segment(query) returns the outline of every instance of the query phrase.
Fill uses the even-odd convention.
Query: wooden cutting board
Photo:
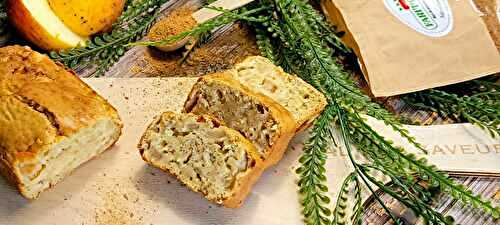
[[[225,224],[301,224],[300,209],[296,201],[295,178],[291,170],[300,151],[290,150],[283,162],[277,167],[270,169],[261,179],[243,207],[235,210],[222,208],[208,202],[199,195],[188,190],[171,177],[158,170],[146,165],[142,160],[136,148],[140,136],[148,122],[160,112],[168,110],[179,111],[191,86],[196,79],[190,78],[146,79],[88,79],[88,83],[111,102],[117,108],[125,125],[123,135],[114,147],[100,156],[82,166],[61,183],[32,202],[24,200],[13,187],[6,184],[4,179],[0,179],[0,225],[77,225],[86,224],[109,225],[158,225]],[[270,214],[270,209],[277,211]]]
[[[94,78],[84,80],[116,106],[125,124],[123,135],[116,146],[78,169],[61,183],[52,189],[42,194],[38,200],[30,202],[22,198],[13,187],[5,183],[4,179],[0,179],[0,225],[70,225],[74,224],[119,225],[163,225],[167,224],[184,225],[198,224],[243,225],[297,225],[302,224],[296,184],[296,176],[293,171],[297,164],[305,134],[298,135],[292,142],[283,160],[275,167],[268,169],[258,182],[241,209],[227,209],[211,204],[195,193],[182,186],[173,178],[156,169],[146,165],[139,156],[136,145],[145,127],[154,116],[166,110],[179,111],[190,89],[197,78]],[[500,172],[500,165],[492,165],[484,162],[500,162],[500,141],[491,139],[475,127],[465,124],[424,127],[409,127],[410,131],[431,150],[436,152],[436,157],[430,159],[434,162],[453,161],[459,169],[478,168],[484,172]],[[342,178],[351,170],[342,152],[332,149],[327,163],[330,195],[334,197]],[[376,121],[370,121],[379,131],[391,136],[391,132]],[[461,141],[455,143],[447,141],[451,133]],[[486,144],[489,152],[485,152],[486,147],[474,150],[476,144]],[[440,145],[444,152],[432,150]],[[439,132],[447,132],[447,135],[438,136]],[[471,166],[463,166],[464,159]],[[454,148],[455,154],[450,153]],[[478,153],[467,154],[474,151]]]

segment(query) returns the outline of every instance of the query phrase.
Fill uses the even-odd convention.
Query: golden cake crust
[[[224,124],[211,116],[207,115],[202,115],[186,114],[185,116],[197,117],[197,120],[208,121],[215,124],[220,124],[219,128],[223,129],[225,134],[234,142],[239,144],[245,147],[248,158],[249,164],[246,170],[237,175],[235,179],[234,184],[230,191],[230,197],[219,199],[211,199],[207,197],[208,193],[203,193],[200,191],[192,190],[198,192],[206,197],[210,201],[224,206],[228,208],[239,208],[251,191],[251,189],[260,177],[264,169],[264,165],[257,152],[253,144],[238,132],[230,128],[224,126]],[[154,126],[159,123],[160,120],[175,120],[179,116],[172,112],[164,112],[153,120],[144,133],[138,145],[139,152],[145,162],[164,171],[175,177],[182,182],[183,181],[164,165],[155,162],[144,152],[149,150],[144,147],[149,145],[152,140],[152,133],[154,133]]]
[[[31,175],[37,166],[37,157],[48,152],[51,145],[66,137],[73,135],[81,129],[93,125],[101,118],[111,118],[121,128],[122,124],[116,111],[111,105],[77,77],[74,72],[67,70],[61,65],[52,61],[46,56],[31,50],[29,47],[16,46],[0,47],[0,161],[2,173],[17,184],[21,183],[20,177]]]

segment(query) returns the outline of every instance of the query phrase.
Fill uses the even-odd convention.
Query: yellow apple
[[[126,0],[48,0],[50,7],[54,12],[71,30],[80,35],[89,36],[109,29],[116,20],[122,13]]]
[[[21,35],[34,44],[43,49],[48,50],[57,50],[69,48],[81,45],[84,45],[88,37],[79,35],[66,26],[62,21],[51,9],[47,0],[7,0],[8,6],[8,12],[9,18]]]

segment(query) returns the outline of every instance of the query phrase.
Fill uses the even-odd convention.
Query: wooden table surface
[[[432,207],[438,211],[447,215],[451,215],[455,220],[456,224],[469,225],[496,225],[500,222],[483,213],[479,210],[473,209],[469,206],[463,204],[453,199],[448,196],[440,195],[432,202]],[[476,194],[480,194],[485,199],[493,199],[493,204],[500,205],[500,177],[494,177],[464,176],[455,177],[456,181],[463,184]],[[372,201],[369,204],[364,216],[364,225],[392,224],[388,216],[378,204]],[[383,195],[381,199],[388,204],[393,211],[395,215],[399,215],[408,224],[422,224],[422,221],[416,221],[411,215],[409,216],[405,214],[406,208],[387,195]]]

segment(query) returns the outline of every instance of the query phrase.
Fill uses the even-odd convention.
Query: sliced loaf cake
[[[263,168],[262,162],[254,146],[238,132],[222,125],[210,116],[189,114],[178,114],[170,112],[166,112],[156,118],[147,129],[138,146],[143,159],[154,166],[172,174],[193,191],[201,193],[209,200],[230,208],[239,207],[262,172]]]
[[[315,119],[323,110],[327,103],[326,99],[323,94],[309,84],[298,77],[285,73],[282,68],[274,65],[271,61],[264,57],[258,56],[247,57],[243,62],[236,65],[234,69],[226,71],[230,74],[243,85],[248,87],[254,91],[270,97],[291,112],[297,124],[297,132],[301,131],[309,127]]]
[[[235,80],[228,73],[215,73],[217,74],[208,75],[201,77],[198,82],[194,85],[184,107],[184,111],[196,114],[206,114],[211,115],[223,122],[229,127],[238,131],[242,134],[254,144],[262,158],[268,166],[276,164],[281,158],[295,132],[296,124],[290,112],[267,96],[252,91]]]

